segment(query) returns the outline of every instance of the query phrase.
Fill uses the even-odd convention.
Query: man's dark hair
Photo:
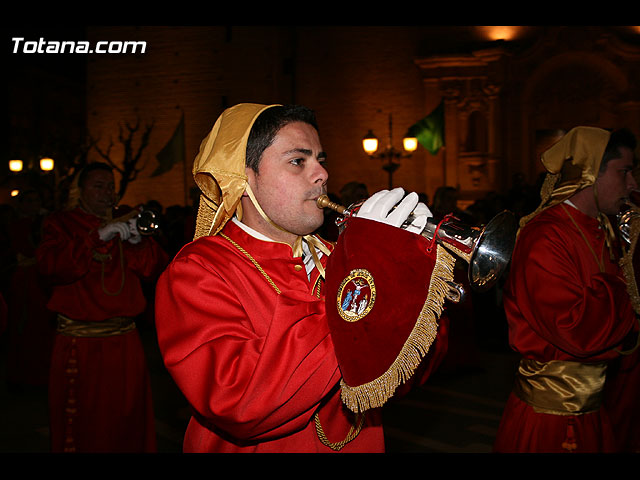
[[[637,141],[633,133],[628,128],[623,128],[612,132],[604,153],[600,168],[600,172],[605,171],[608,161],[621,157],[620,147],[628,147],[632,152],[635,152]],[[636,163],[635,153],[634,154],[634,166]]]
[[[112,173],[113,171],[112,167],[105,163],[101,162],[92,162],[83,167],[79,174],[78,181],[78,185],[81,189],[83,187],[87,177],[91,172],[98,170],[104,170]]]
[[[312,126],[318,131],[316,116],[314,111],[306,107],[298,105],[284,105],[269,108],[263,111],[256,120],[253,125],[247,142],[246,159],[246,166],[258,173],[260,160],[265,149],[270,146],[279,130],[288,124],[296,122],[303,122]]]

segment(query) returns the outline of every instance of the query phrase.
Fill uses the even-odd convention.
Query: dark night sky
[[[15,37],[23,38],[27,41],[37,41],[41,38],[48,40],[81,40],[85,38],[84,27],[43,27],[33,26],[2,28],[3,56],[3,65],[2,86],[5,93],[2,98],[5,115],[1,142],[4,161],[11,155],[11,144],[9,140],[12,133],[11,115],[13,110],[19,107],[20,101],[10,101],[11,86],[33,76],[43,75],[47,78],[52,78],[68,84],[77,84],[80,95],[85,81],[85,70],[86,55],[72,54],[51,54],[23,53],[20,48],[18,53],[14,53],[15,42],[11,39]],[[7,162],[3,161],[0,172],[8,171]]]

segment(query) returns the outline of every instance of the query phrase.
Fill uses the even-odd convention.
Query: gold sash
[[[58,313],[57,320],[57,332],[64,335],[78,337],[104,337],[117,335],[121,335],[134,330],[136,326],[133,318],[129,317],[116,317],[97,322],[88,322],[73,320]]]
[[[535,412],[559,415],[580,415],[598,410],[602,402],[603,391],[606,375],[607,362],[591,364],[577,362],[561,361],[540,362],[530,359],[522,359],[518,368],[514,390],[515,395],[523,401],[534,408]]]

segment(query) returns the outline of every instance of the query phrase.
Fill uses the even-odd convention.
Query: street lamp
[[[47,177],[47,182],[53,182],[54,190],[58,182],[58,177],[55,168],[55,162],[53,158],[49,157],[41,157],[39,160],[39,171],[35,164],[34,157],[32,157],[26,162],[20,159],[15,159],[9,160],[9,169],[17,178],[25,176],[27,181],[31,182],[36,181],[37,176],[41,175]],[[20,189],[16,189],[11,192],[11,196],[16,196],[20,193]],[[51,172],[53,172],[53,177],[51,177]]]
[[[52,171],[54,168],[54,162],[53,158],[45,157],[40,159],[40,169],[43,171]]]
[[[18,172],[22,171],[23,167],[23,161],[18,159],[13,159],[15,160],[9,160],[9,167],[10,171],[14,172]]]
[[[403,152],[394,149],[392,141],[392,115],[389,113],[389,138],[387,146],[384,150],[377,152],[379,142],[377,138],[370,129],[363,139],[363,148],[365,152],[371,158],[387,160],[381,167],[388,173],[389,179],[389,189],[393,189],[393,174],[401,165],[396,161],[402,158],[407,158],[411,157],[413,152],[417,149],[417,139],[408,135],[403,139]]]
[[[39,161],[39,166],[41,171],[48,172],[54,170],[55,164],[54,160],[49,157],[42,157]],[[10,171],[15,172],[22,172],[25,166],[23,160],[17,159],[9,160],[9,167]],[[32,164],[30,161],[27,166],[28,171],[32,169]]]

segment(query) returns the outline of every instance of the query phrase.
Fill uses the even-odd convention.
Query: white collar
[[[236,216],[232,216],[232,221],[247,233],[253,237],[260,240],[266,241],[275,242],[274,240],[259,232],[255,230],[238,220]]]
[[[248,226],[237,219],[238,218],[234,215],[231,220],[243,230],[251,236],[257,239],[265,241],[274,242],[274,240]],[[308,277],[315,267],[315,265],[309,248],[307,242],[303,240],[302,243],[303,254],[302,258]],[[321,251],[317,251],[318,258],[321,258],[323,254]]]

